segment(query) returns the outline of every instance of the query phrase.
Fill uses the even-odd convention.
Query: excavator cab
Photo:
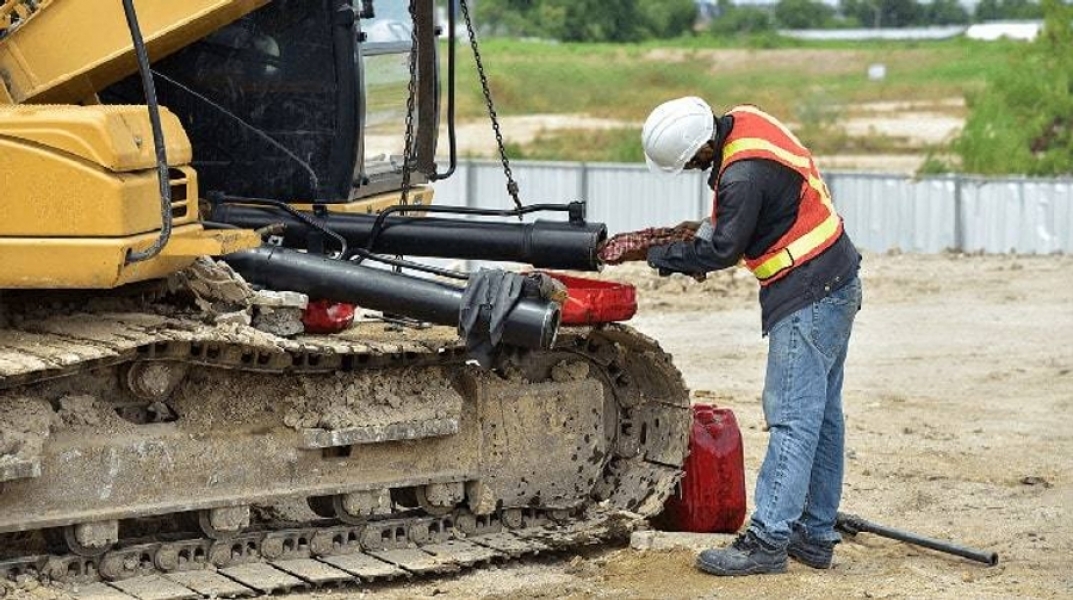
[[[408,2],[375,2],[367,12],[355,9],[348,0],[296,1],[275,1],[154,64],[159,102],[177,115],[196,150],[191,166],[199,173],[203,193],[321,203],[343,203],[400,188],[411,77],[411,52],[416,49],[414,65],[413,184],[424,183],[433,169],[438,114],[436,44],[431,10],[420,5],[411,13]],[[108,103],[144,104],[140,81],[133,75],[102,91],[101,98]]]

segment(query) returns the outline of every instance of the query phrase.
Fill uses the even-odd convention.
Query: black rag
[[[469,282],[464,291],[461,303],[458,329],[460,334],[465,340],[469,355],[483,368],[491,368],[495,349],[499,343],[506,323],[506,319],[522,296],[525,288],[525,277],[519,274],[493,269],[481,269],[470,275]]]

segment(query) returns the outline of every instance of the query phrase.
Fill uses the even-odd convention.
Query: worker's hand
[[[681,233],[695,233],[701,226],[701,221],[683,221],[677,225],[672,228],[673,231]]]

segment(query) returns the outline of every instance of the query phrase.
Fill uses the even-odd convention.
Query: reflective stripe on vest
[[[793,267],[809,260],[833,244],[842,233],[842,222],[834,207],[828,190],[810,156],[803,155],[766,138],[754,137],[757,129],[766,126],[775,128],[774,135],[782,134],[788,144],[807,152],[795,136],[774,118],[752,107],[736,107],[731,113],[749,113],[738,117],[734,129],[738,130],[739,123],[743,125],[741,133],[746,137],[736,137],[733,130],[723,149],[721,171],[737,160],[752,158],[767,158],[779,162],[801,174],[804,180],[799,200],[801,204],[797,219],[784,236],[758,257],[743,262],[765,286],[787,274]],[[799,226],[800,220],[815,216],[815,211],[822,207],[826,215],[808,230],[789,240],[785,239]],[[751,119],[752,115],[760,119]]]

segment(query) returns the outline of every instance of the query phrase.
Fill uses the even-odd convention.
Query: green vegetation
[[[560,161],[567,157],[574,161],[597,162],[642,163],[645,159],[640,143],[640,129],[619,128],[606,130],[570,129],[557,131],[552,134],[546,133],[539,134],[533,142],[524,146],[511,145],[507,148],[509,155],[520,159]]]
[[[1056,0],[1044,0],[1043,5],[1047,15],[1043,35],[1034,43],[1001,61],[985,89],[968,94],[970,114],[962,133],[953,146],[961,161],[961,169],[971,173],[1047,175],[1073,174],[1073,7]],[[950,170],[950,165],[938,159],[929,162],[929,170]]]
[[[998,20],[1005,19],[1012,20],[1039,19],[1043,18],[1043,12],[1042,3],[1034,0],[981,0],[976,7],[975,13],[977,20]]]
[[[838,13],[817,0],[779,0],[772,11],[718,0],[718,11],[697,21],[693,0],[480,0],[478,15],[490,32],[527,36],[524,40],[493,36],[482,44],[492,90],[500,115],[571,114],[622,121],[624,127],[607,130],[563,130],[543,133],[523,147],[511,147],[511,154],[519,158],[635,162],[642,159],[638,141],[641,124],[652,107],[665,100],[684,95],[703,96],[718,110],[742,103],[753,103],[794,124],[799,136],[817,153],[930,152],[925,172],[961,170],[988,174],[1019,173],[1041,175],[1073,173],[1073,7],[1060,0],[980,0],[975,19],[1032,18],[1047,14],[1046,34],[1033,44],[1009,41],[983,42],[964,39],[909,42],[802,42],[776,34],[779,27],[806,28],[893,26],[965,23],[970,19],[956,0],[843,0]],[[873,102],[931,104],[964,117],[963,108],[943,108],[950,99],[966,99],[969,117],[961,136],[949,147],[922,148],[879,134],[849,136],[843,127],[848,112]],[[461,52],[458,113],[463,120],[485,116],[483,99],[469,54]],[[884,64],[887,76],[878,82],[865,76],[872,64]]]
[[[482,53],[499,115],[567,114],[619,120],[626,124],[622,129],[599,131],[561,131],[545,133],[523,147],[511,147],[510,155],[516,158],[636,162],[642,159],[638,141],[642,121],[656,104],[679,95],[697,95],[705,98],[718,110],[742,103],[753,103],[797,125],[798,134],[819,153],[919,152],[921,148],[906,148],[904,141],[877,135],[851,137],[838,125],[849,106],[873,102],[939,102],[981,92],[987,81],[1005,68],[1007,57],[1024,51],[1024,43],[957,40],[934,42],[799,42],[772,35],[772,48],[763,48],[767,36],[739,41],[692,38],[634,44],[561,43],[494,38],[482,43]],[[467,121],[487,116],[474,67],[465,48],[460,48],[458,114]],[[869,64],[886,64],[887,78],[871,82],[866,75]]]
[[[554,43],[496,39],[482,43],[482,53],[499,114],[579,114],[641,122],[657,102],[684,95],[696,95],[706,98],[716,109],[751,102],[785,118],[795,119],[807,99],[820,95],[833,105],[881,101],[914,101],[959,98],[980,88],[1022,44],[961,40],[921,43],[894,42],[818,43],[784,41],[778,49],[759,49],[698,44],[693,40],[677,40],[673,43],[617,44]],[[459,114],[467,119],[483,115],[485,110],[471,56],[459,49]],[[873,63],[885,63],[888,76],[882,81],[868,81],[867,68]]]
[[[688,30],[693,22],[695,11],[693,0],[544,0],[540,3],[529,0],[480,0],[477,12],[480,22],[486,24],[494,31],[502,31],[515,35],[537,37],[567,41],[606,42],[631,42],[651,38],[675,37]]]
[[[774,17],[778,23],[784,27],[794,29],[802,29],[823,28],[832,26],[835,15],[835,8],[816,0],[782,0],[775,6]]]
[[[841,0],[837,9],[819,0],[779,0],[773,5],[739,5],[730,0],[718,0],[699,6],[692,0],[502,0],[480,0],[476,8],[477,21],[490,33],[566,41],[601,42],[635,42],[644,40],[672,38],[692,33],[705,37],[725,37],[729,35],[751,35],[780,28],[819,28],[898,27],[965,24],[973,20],[1020,19],[1042,18],[1038,0],[981,0],[972,16],[958,0]]]

